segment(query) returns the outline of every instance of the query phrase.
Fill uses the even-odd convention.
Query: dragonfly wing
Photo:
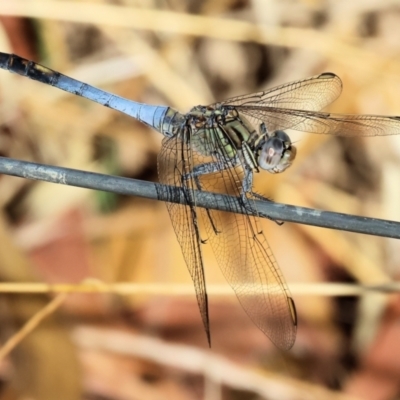
[[[256,105],[261,106],[315,111],[319,111],[337,99],[341,93],[342,89],[342,83],[340,78],[332,73],[325,73],[305,79],[285,84],[283,85],[248,95],[244,95],[228,99],[219,104],[230,105],[239,107],[244,106],[252,106]]]
[[[238,108],[238,111],[256,120],[264,122],[270,132],[279,129],[285,130],[289,128],[294,130],[313,133],[352,137],[357,136],[378,136],[395,135],[400,133],[400,116],[392,116],[339,114],[286,109],[257,106],[245,106]]]
[[[218,263],[226,279],[233,289],[242,307],[259,329],[265,333],[276,346],[282,349],[290,349],[295,341],[297,326],[295,306],[287,286],[261,228],[258,218],[248,215],[210,210],[199,209],[207,236],[207,243],[211,244]],[[210,155],[214,162],[227,163],[220,171],[202,177],[201,184],[204,190],[231,194],[235,196],[240,196],[243,173],[241,164],[228,168],[229,161],[223,161],[225,157]],[[229,204],[233,211],[243,212],[243,205],[237,202]],[[202,156],[195,155],[195,164],[207,162]],[[218,139],[218,135],[214,135],[211,146]]]
[[[192,180],[184,180],[182,177],[191,171],[191,149],[176,135],[170,138],[164,138],[158,160],[158,170],[160,182],[167,185],[183,187],[187,203],[186,205],[171,203],[166,203],[167,207],[177,238],[182,250],[185,261],[194,284],[198,304],[202,320],[209,344],[211,346],[208,304],[208,300],[207,295],[200,236]]]

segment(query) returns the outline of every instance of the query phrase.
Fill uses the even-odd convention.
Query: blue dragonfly
[[[259,329],[280,349],[290,349],[295,342],[297,327],[297,317],[295,305],[284,278],[262,231],[252,205],[253,200],[264,198],[252,190],[254,173],[264,170],[274,174],[284,172],[296,158],[296,149],[285,130],[290,129],[313,133],[352,137],[357,136],[379,136],[400,134],[400,117],[393,116],[334,114],[320,111],[337,99],[342,92],[342,83],[339,77],[329,72],[255,93],[236,97],[206,106],[194,106],[186,115],[169,107],[143,104],[112,94],[79,81],[34,62],[12,54],[0,53],[0,68],[7,70],[85,98],[133,117],[164,135],[158,159],[159,181],[164,184],[181,187],[185,193],[186,205],[167,203],[169,214],[187,266],[194,284],[198,305],[209,345],[211,345],[209,315],[202,248],[205,243],[210,243],[222,272],[235,293],[243,309]],[[196,207],[196,192],[201,190],[230,193],[238,197],[241,214],[228,213]]]

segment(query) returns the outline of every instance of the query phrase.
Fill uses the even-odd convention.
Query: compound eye
[[[275,137],[281,140],[285,145],[285,147],[290,147],[291,143],[291,140],[287,133],[283,131],[279,130],[274,132],[274,137]]]
[[[296,156],[297,152],[297,150],[295,146],[291,146],[290,149],[285,150],[285,151],[281,160],[277,168],[280,169],[275,172],[282,172],[292,165],[292,163]]]

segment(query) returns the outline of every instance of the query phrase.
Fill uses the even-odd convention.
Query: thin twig
[[[7,340],[5,344],[1,347],[0,352],[0,360],[7,356],[21,341],[27,336],[47,317],[55,312],[61,305],[64,301],[67,295],[66,293],[60,293],[53,299],[44,307],[29,319],[19,331]]]
[[[185,204],[185,196],[182,188],[162,185],[155,183],[66,168],[0,157],[0,173],[30,179],[110,192],[176,203]],[[260,217],[281,221],[292,222],[353,232],[400,239],[400,222],[371,218],[339,213],[323,211],[267,201],[254,201],[254,206]],[[248,209],[241,207],[239,198],[222,194],[199,191],[196,194],[196,206],[205,208],[238,213],[251,213]]]
[[[8,282],[4,282],[0,283],[0,293],[28,293],[35,294],[44,293],[48,294],[61,293],[107,293],[119,295],[165,295],[177,297],[180,296],[192,296],[194,290],[192,284],[159,283],[134,283],[130,282],[106,283],[99,280],[91,279],[86,279],[84,282],[73,284],[58,283],[54,284],[31,282],[22,283]],[[338,283],[314,282],[312,283],[289,283],[288,285],[292,294],[298,295],[331,297],[334,296],[363,296],[368,293],[400,293],[400,282],[390,282],[378,285],[369,285]],[[234,297],[234,293],[229,285],[225,284],[211,284],[207,284],[207,291],[209,295]]]

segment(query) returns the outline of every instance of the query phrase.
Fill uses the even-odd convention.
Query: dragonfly
[[[243,309],[258,328],[280,349],[289,350],[295,342],[298,321],[295,303],[261,227],[253,201],[264,197],[253,191],[253,175],[262,170],[275,174],[284,172],[294,162],[297,150],[285,130],[289,129],[311,133],[350,137],[400,135],[400,116],[337,114],[320,111],[338,98],[342,90],[342,80],[333,73],[328,72],[251,94],[235,97],[206,106],[194,106],[186,115],[166,106],[150,105],[136,102],[105,91],[13,54],[0,53],[0,68],[58,88],[121,112],[142,122],[164,135],[158,159],[159,180],[163,184],[182,188],[186,204],[167,203],[168,211],[188,269],[194,284],[197,302],[209,345],[211,346],[210,323],[202,247],[210,244],[223,274],[235,293]],[[196,194],[204,190],[233,194],[238,200],[238,213],[230,213],[197,207]]]

